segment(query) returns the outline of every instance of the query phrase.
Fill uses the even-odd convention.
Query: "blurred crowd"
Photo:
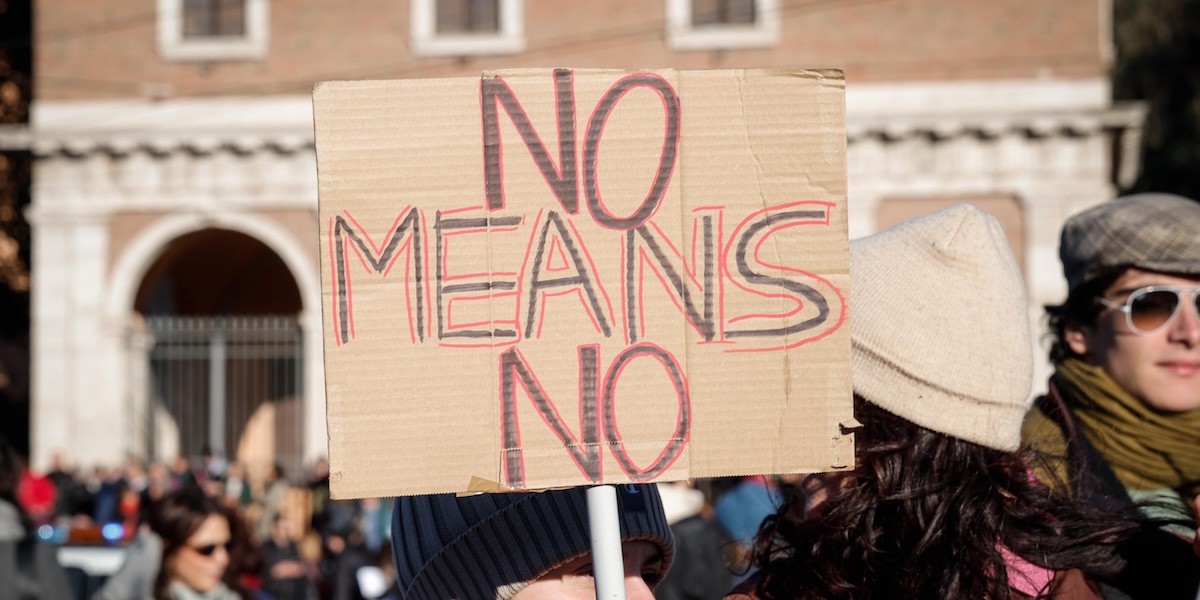
[[[392,499],[331,500],[328,461],[319,459],[302,473],[288,474],[279,464],[253,468],[206,451],[198,461],[179,456],[169,464],[131,460],[122,465],[78,470],[57,457],[44,475],[22,465],[15,498],[42,540],[58,544],[105,544],[137,547],[139,531],[145,531],[156,506],[171,493],[193,488],[221,506],[228,517],[232,544],[228,551],[230,584],[259,600],[328,600],[399,598],[390,545]],[[760,521],[780,504],[781,480],[759,476],[660,484],[669,521],[677,539],[679,561],[655,594],[658,599],[716,598],[737,581]]]
[[[381,597],[377,593],[365,597],[356,576],[362,566],[377,566],[384,576],[393,569],[388,540],[391,512],[391,500],[369,499],[344,501],[330,500],[328,463],[323,458],[295,477],[276,464],[255,470],[207,451],[200,461],[180,457],[168,464],[130,460],[123,465],[78,471],[56,458],[51,469],[42,475],[24,466],[17,484],[17,499],[43,540],[58,543],[132,543],[161,500],[174,491],[193,487],[219,503],[230,517],[234,548],[230,550],[231,568],[241,587],[254,591],[257,598],[276,600]],[[374,591],[380,584],[374,581],[369,584]]]

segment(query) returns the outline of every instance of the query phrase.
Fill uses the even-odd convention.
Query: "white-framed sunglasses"
[[[1141,335],[1150,335],[1173,321],[1180,311],[1181,305],[1188,304],[1193,312],[1193,316],[1200,322],[1200,287],[1148,286],[1132,291],[1124,303],[1117,303],[1102,297],[1096,299],[1102,304],[1124,313],[1129,330]]]

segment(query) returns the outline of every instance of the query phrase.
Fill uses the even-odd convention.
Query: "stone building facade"
[[[1108,74],[1113,60],[1109,0],[998,0],[982,3],[941,0],[617,0],[598,2],[547,0],[291,0],[60,0],[39,4],[35,19],[35,99],[29,131],[7,133],[7,144],[28,145],[36,156],[31,222],[34,228],[32,459],[42,466],[57,452],[81,464],[198,453],[201,446],[254,462],[287,452],[297,466],[324,453],[325,437],[316,207],[316,174],[309,93],[317,80],[471,76],[488,69],[521,67],[708,68],[832,67],[846,70],[850,231],[853,238],[955,201],[973,200],[1001,217],[1025,271],[1033,314],[1065,293],[1056,256],[1057,233],[1066,216],[1112,197],[1137,175],[1143,107],[1113,105]],[[272,355],[256,367],[267,383],[234,373],[221,353],[173,363],[146,361],[172,331],[235,316],[248,323],[264,315],[289,317],[298,334],[285,359]],[[165,380],[203,363],[194,376],[208,388],[207,397],[164,410]],[[242,384],[249,386],[240,407],[223,397]],[[300,434],[284,444],[280,438],[289,426]],[[191,420],[208,425],[189,434]]]

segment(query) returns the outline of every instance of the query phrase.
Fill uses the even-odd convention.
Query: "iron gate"
[[[146,317],[145,327],[130,333],[132,398],[130,407],[131,431],[135,431],[131,452],[143,459],[167,462],[184,455],[196,463],[208,449],[230,461],[237,460],[256,470],[277,462],[290,474],[296,474],[302,466],[303,422],[303,388],[302,333],[296,316],[268,316],[260,317]]]

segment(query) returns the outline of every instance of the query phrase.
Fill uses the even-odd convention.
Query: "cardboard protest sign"
[[[340,498],[667,480],[703,476],[835,470],[853,465],[853,436],[841,426],[852,419],[849,355],[844,80],[840,71],[626,71],[549,69],[490,72],[476,78],[321,83],[313,93],[319,182],[325,359],[332,491]]]

